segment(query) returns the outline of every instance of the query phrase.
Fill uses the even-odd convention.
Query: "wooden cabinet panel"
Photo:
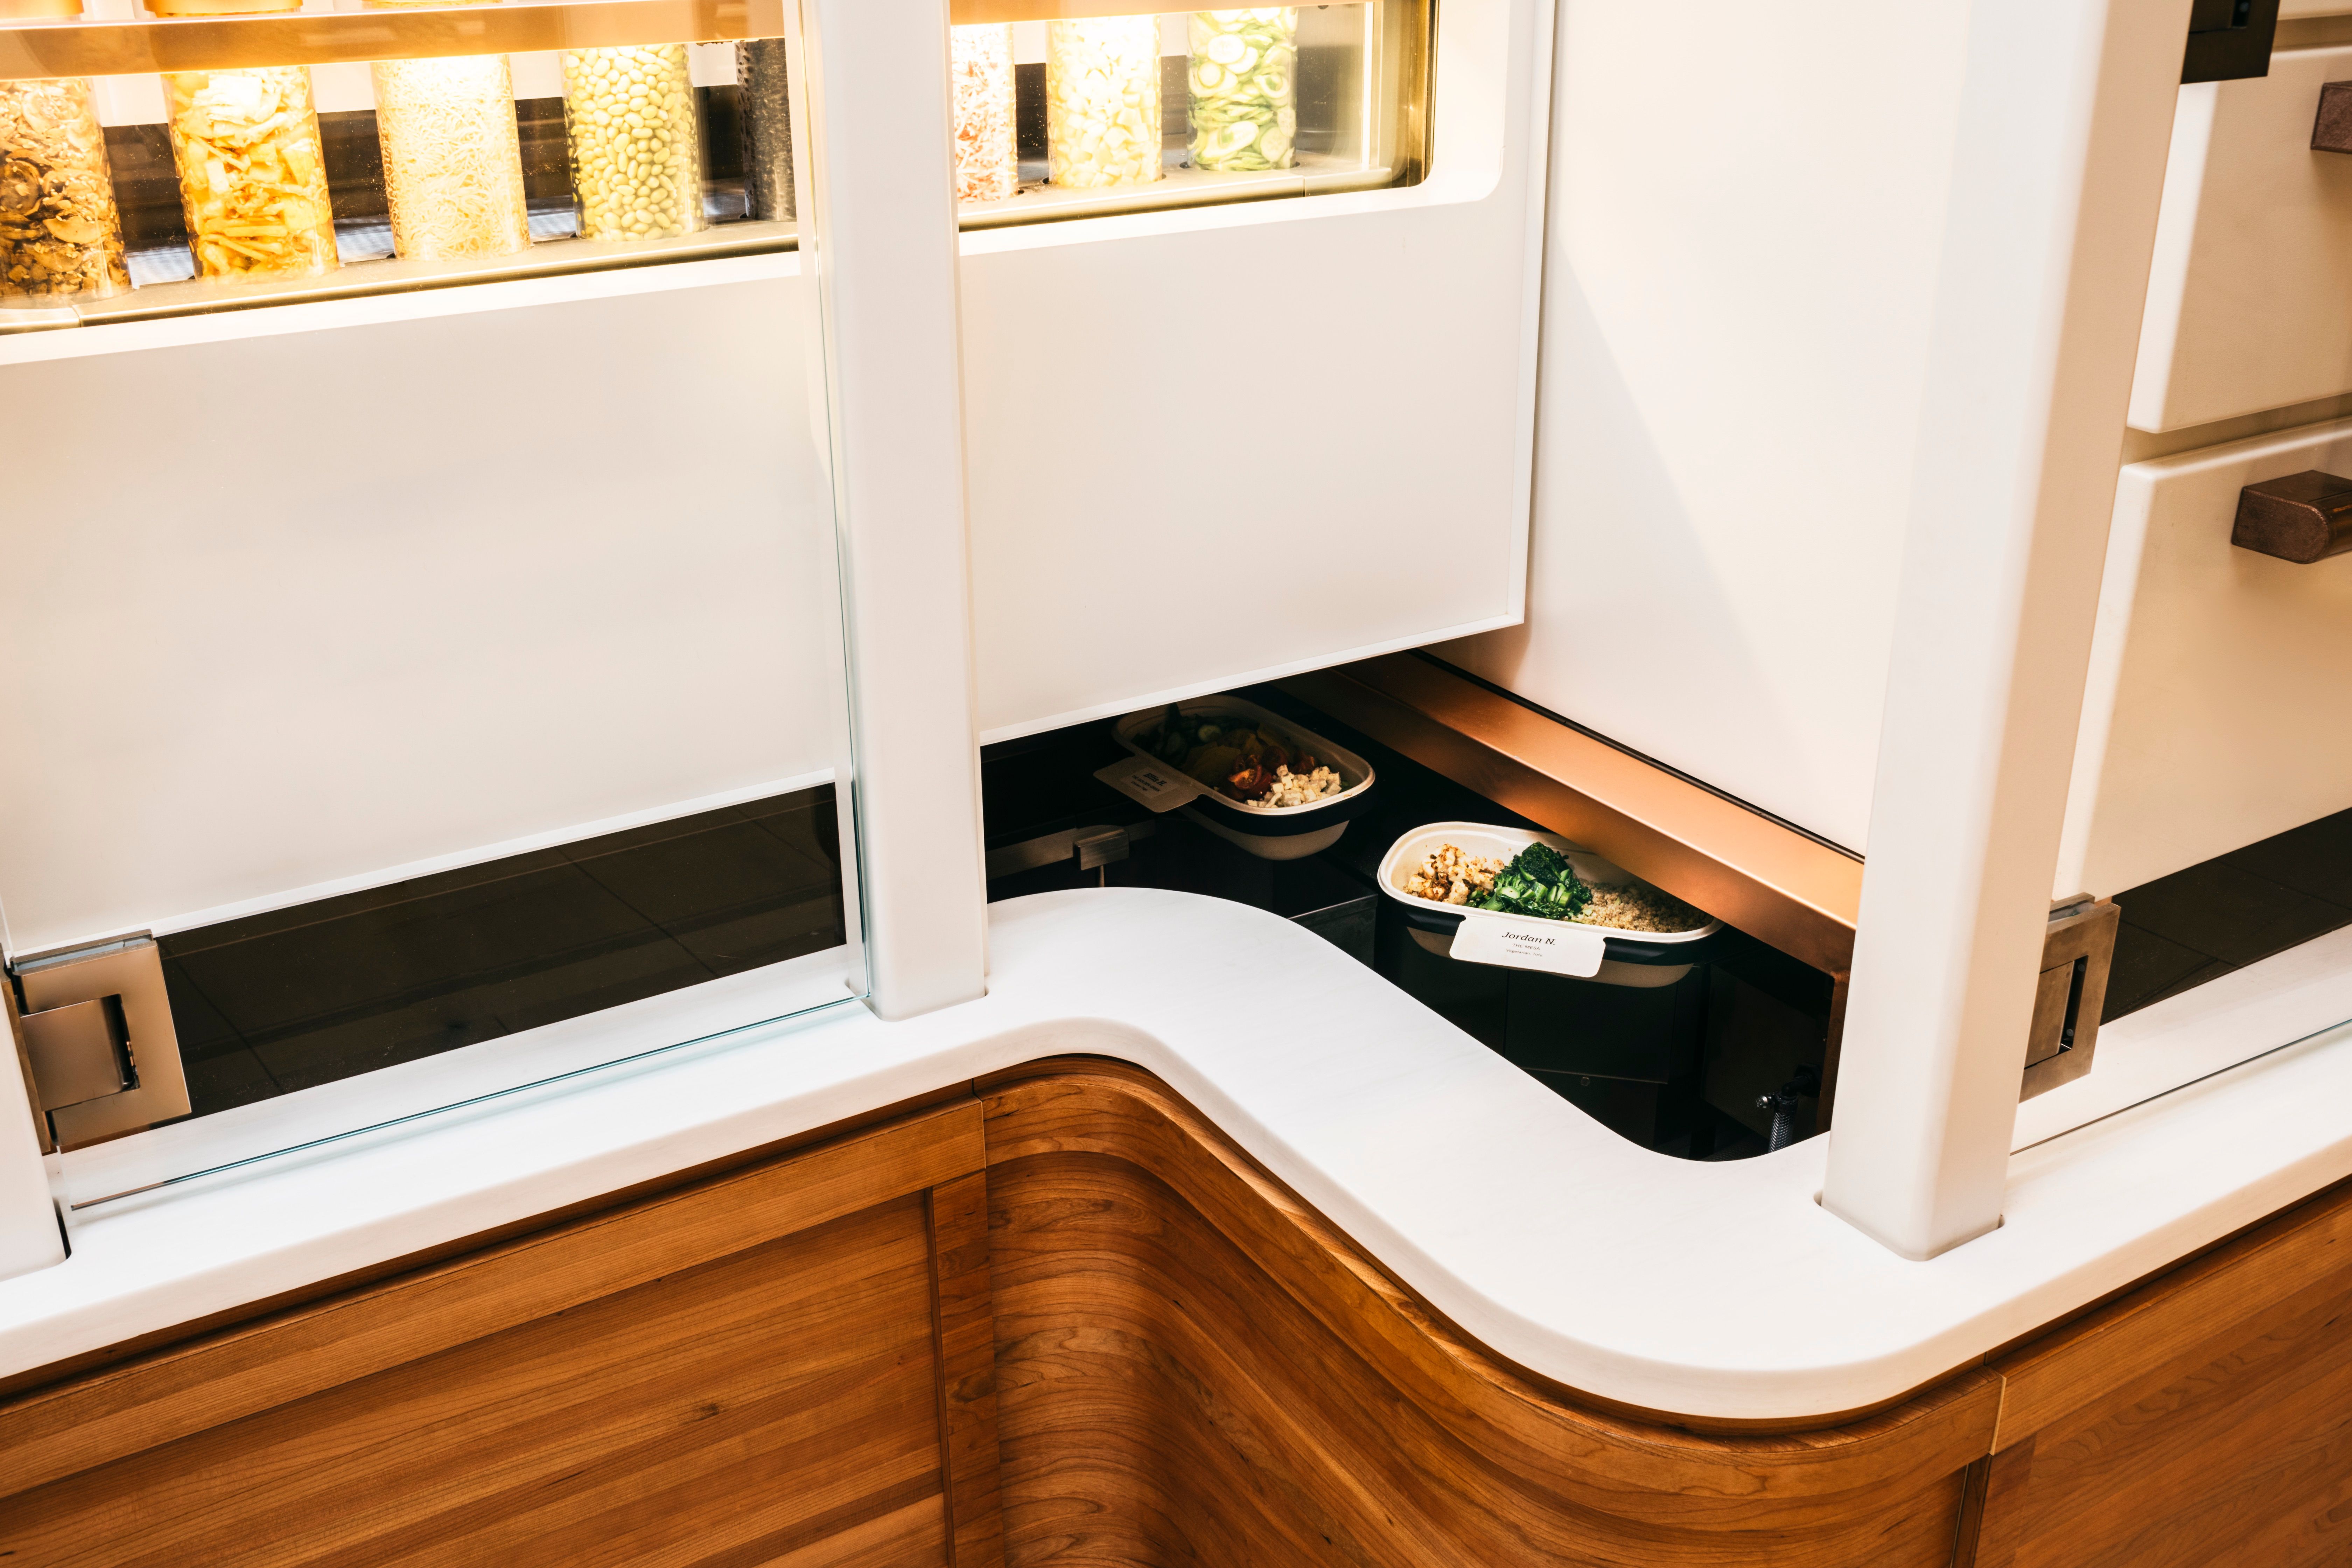
[[[971,1359],[987,1348],[985,1244],[971,1245],[982,1209],[978,1108],[969,1100],[864,1135],[640,1203],[27,1396],[0,1411],[0,1554],[12,1563],[138,1568],[507,1564],[735,1565],[950,1562],[950,1452],[993,1468],[992,1379]],[[973,1480],[954,1500],[965,1568],[993,1560],[993,1492]],[[950,1345],[961,1375],[946,1387],[942,1350]]]
[[[2211,1563],[2274,1568],[2352,1560],[2352,1205],[2341,1192],[2318,1199],[1996,1363],[2008,1386],[1974,1563],[1979,1568],[2200,1568]]]
[[[1263,1568],[2194,1568],[2352,1561],[2352,1192],[2331,1193],[2055,1332],[1878,1413],[1811,1431],[1702,1431],[1599,1404],[1498,1361],[1452,1326],[1146,1073],[1093,1058],[1034,1065],[944,1105],[40,1388],[0,1405],[0,1556],[10,1567],[632,1568],[1141,1568],[1212,1563]]]
[[[1140,1077],[1107,1069],[1006,1083],[987,1095],[1008,1561],[1018,1563],[1454,1564],[1946,1564],[1953,1551],[1967,1467],[1989,1447],[1999,1384],[1977,1372],[1883,1414],[1823,1433],[1704,1436],[1589,1409],[1499,1363],[1444,1324],[1182,1106]]]

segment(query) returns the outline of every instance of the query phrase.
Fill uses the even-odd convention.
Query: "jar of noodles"
[[[510,71],[503,55],[375,61],[371,69],[386,197],[396,255],[404,258],[440,259],[509,256],[525,250],[531,244]],[[373,0],[377,6],[398,9],[437,0]]]
[[[793,172],[786,45],[782,37],[743,40],[736,43],[737,101],[742,136],[748,216],[756,220],[787,220],[794,216]]]
[[[698,122],[685,44],[567,49],[562,58],[565,91],[565,116],[583,238],[612,240],[674,237],[704,227]]]
[[[1287,6],[1196,12],[1189,19],[1190,158],[1195,169],[1227,172],[1281,170],[1292,167],[1296,123],[1297,10]]]
[[[1049,179],[1055,185],[1100,187],[1155,182],[1161,174],[1161,121],[1159,28],[1156,16],[1139,16],[1050,21],[1046,68]]]
[[[130,289],[118,211],[110,180],[103,135],[93,110],[90,83],[82,78],[0,81],[0,306],[20,299],[100,298]],[[49,9],[0,3],[0,18],[79,14],[79,0],[65,0]]]
[[[1019,186],[1012,25],[1008,24],[955,26],[951,31],[951,71],[956,163],[956,196],[959,201],[993,201],[1011,197]]]

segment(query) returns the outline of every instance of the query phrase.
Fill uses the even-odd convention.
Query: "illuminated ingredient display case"
[[[139,16],[84,16],[78,0],[0,0],[0,331],[37,330],[791,247],[796,243],[786,40],[782,0],[604,0],[465,5],[422,0],[152,0]],[[971,227],[1417,183],[1426,165],[1429,0],[1195,12],[1060,15],[1049,0],[957,0],[950,85],[961,224]]]

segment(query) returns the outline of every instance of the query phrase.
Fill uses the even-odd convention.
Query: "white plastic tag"
[[[1172,767],[1147,757],[1132,756],[1096,771],[1096,777],[1159,814],[1172,810],[1206,793],[1204,786]]]
[[[1559,973],[1579,978],[1596,975],[1605,954],[1606,938],[1600,930],[1466,910],[1452,942],[1451,956],[1457,960]]]

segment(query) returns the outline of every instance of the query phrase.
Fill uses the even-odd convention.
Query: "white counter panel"
[[[49,1363],[506,1225],[1010,1067],[1068,1053],[1102,1054],[1145,1067],[1475,1341],[1546,1379],[1636,1406],[1728,1418],[1816,1417],[1900,1396],[2352,1173],[2352,1142],[2339,1108],[2352,1089],[2352,1037],[2339,1028],[2022,1151],[2012,1163],[2002,1228],[1923,1263],[1902,1259],[1818,1206],[1826,1137],[1737,1163],[1681,1162],[1625,1142],[1311,932],[1245,906],[1178,893],[1107,889],[991,905],[992,992],[983,999],[893,1025],[853,1006],[84,1211],[68,1262],[0,1282],[0,1376]],[[503,1055],[590,1063],[774,1015],[828,961],[819,954],[392,1069],[457,1086]],[[352,1079],[73,1153],[65,1163],[76,1194],[108,1194],[315,1123],[344,1128],[373,1079]]]
[[[819,773],[832,765],[839,707],[830,499],[814,462],[794,279],[767,278],[544,302],[562,289],[514,285],[531,304],[446,314],[458,300],[421,296],[16,338],[0,369],[7,503],[0,514],[0,668],[6,671],[7,738],[0,742],[0,907],[19,953],[138,927],[174,928],[221,911],[299,900],[306,889],[391,879],[391,869],[485,858],[508,846]]]
[[[1837,2],[1812,9],[1800,28],[1772,8],[1721,0],[1658,7],[1562,0],[1558,48],[1534,531],[1527,625],[1439,651],[1515,692],[1853,849],[1864,848],[1960,83],[1966,8]]]

